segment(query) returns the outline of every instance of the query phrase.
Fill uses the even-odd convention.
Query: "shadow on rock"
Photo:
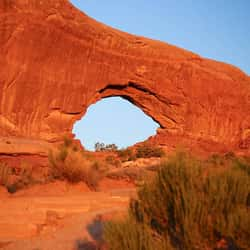
[[[83,240],[78,240],[76,243],[76,250],[98,250],[105,249],[102,237],[103,235],[103,224],[101,216],[97,216],[88,226],[87,224],[87,230],[92,240],[85,239]]]
[[[92,223],[87,226],[87,229],[89,233],[93,240],[94,240],[99,243],[102,243],[103,229],[103,224],[102,220],[100,216],[97,216]]]
[[[96,244],[93,242],[86,240],[79,240],[76,242],[76,246],[75,250],[98,250],[101,248],[98,248]]]

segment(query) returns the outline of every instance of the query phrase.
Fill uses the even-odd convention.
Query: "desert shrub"
[[[225,160],[229,158],[227,155],[227,153],[225,156],[217,154],[213,154],[208,158],[207,162],[212,164],[214,166],[222,166],[225,162]]]
[[[228,152],[224,154],[224,158],[227,160],[232,160],[237,158],[234,152],[230,151],[228,151]]]
[[[12,169],[5,163],[0,163],[0,185],[2,185],[6,187],[8,186],[10,175],[11,177]]]
[[[165,154],[162,148],[161,148],[157,146],[151,145],[146,143],[142,143],[144,144],[139,145],[136,150],[136,158],[144,158],[159,157],[163,157]]]
[[[250,161],[247,160],[249,159],[243,158],[238,158],[240,157],[236,158],[236,157],[232,159],[231,163],[233,167],[233,168],[238,169],[239,169],[245,172],[250,176]]]
[[[105,144],[104,143],[96,142],[94,146],[96,152],[103,151],[105,148]]]
[[[146,184],[139,190],[137,199],[131,201],[129,214],[131,222],[126,221],[122,224],[112,225],[112,234],[108,233],[111,231],[110,227],[105,228],[106,231],[105,238],[109,245],[116,246],[110,249],[128,249],[118,240],[121,234],[126,238],[129,230],[134,230],[127,224],[137,225],[140,230],[147,228],[146,233],[158,241],[160,245],[164,246],[167,242],[168,246],[162,249],[180,249],[187,250],[212,248],[216,248],[216,243],[222,239],[229,243],[238,249],[250,249],[250,215],[249,211],[250,181],[250,177],[241,167],[235,166],[216,175],[211,173],[207,176],[203,174],[203,163],[184,153],[179,153],[161,164],[156,177],[152,182]],[[149,247],[145,246],[143,249],[152,249],[149,242]],[[136,235],[130,236],[136,242]],[[137,249],[134,244],[130,249]],[[125,242],[130,239],[122,239]],[[135,234],[139,232],[132,232]]]
[[[15,182],[10,185],[8,185],[8,190],[10,193],[14,193],[21,189],[28,187],[28,186],[36,184],[37,182],[34,178],[32,174],[32,167],[29,163],[22,161],[20,165],[20,167],[17,174],[18,178]]]
[[[113,144],[108,144],[105,146],[105,150],[108,151],[117,151],[118,149],[117,145]]]
[[[96,152],[105,151],[113,151],[111,152],[116,151],[118,150],[118,148],[116,144],[106,144],[98,142],[96,144],[95,142],[94,148],[95,146],[95,150]]]
[[[112,155],[110,155],[105,158],[106,163],[113,166],[117,168],[121,166],[121,161],[118,159],[116,159],[118,158]]]
[[[140,224],[135,221],[132,217],[128,217],[126,220],[122,221],[113,222],[109,222],[105,223],[104,233],[104,237],[109,250],[157,250],[164,250],[168,249],[171,250],[171,248],[166,248],[169,246],[168,242],[164,242],[164,244],[160,241],[154,238],[151,232],[150,227],[144,224]]]
[[[132,161],[136,159],[136,156],[132,149],[128,148],[124,149],[121,149],[117,151],[117,154],[119,158],[120,158],[122,162],[128,161]]]
[[[138,158],[146,158],[157,157],[161,157],[165,156],[165,153],[161,147],[155,146],[148,143],[143,143],[139,145],[138,145],[135,150],[130,149],[132,148],[121,149],[117,151],[117,154],[119,158],[120,158],[122,162],[129,161],[133,161],[137,159]]]
[[[75,183],[83,181],[91,188],[96,188],[101,178],[103,177],[106,170],[106,165],[99,161],[95,161],[84,157],[84,155],[81,151],[75,150],[74,147],[63,144],[63,145],[59,147],[56,151],[49,153],[49,157],[50,175],[53,179],[67,180],[71,183]]]

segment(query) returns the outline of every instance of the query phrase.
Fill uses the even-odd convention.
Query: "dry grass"
[[[1,161],[0,166],[0,185],[2,185],[6,187],[8,186],[10,177],[12,172],[11,168],[5,163],[2,163]]]
[[[50,176],[54,179],[66,180],[72,183],[75,183],[83,181],[91,188],[96,188],[100,179],[104,176],[106,169],[106,165],[104,162],[95,160],[91,158],[85,157],[85,154],[81,150],[77,149],[70,144],[63,143],[65,144],[61,146],[53,152],[49,152],[49,156]]]
[[[127,149],[121,149],[117,151],[117,154],[118,156],[121,160],[123,162],[136,160],[136,156],[134,151],[130,148],[125,148]]]
[[[136,158],[145,158],[158,157],[160,158],[165,156],[165,153],[162,148],[157,146],[146,143],[142,143],[144,144],[140,144],[136,149]]]
[[[105,159],[106,163],[112,166],[113,167],[117,168],[121,167],[121,161],[116,156],[112,155],[108,155]]]
[[[14,182],[12,181],[7,187],[7,188],[10,193],[14,193],[18,191],[19,190],[23,189],[36,184],[40,182],[33,177],[33,171],[32,167],[29,163],[22,161],[18,170],[14,168],[13,171]]]
[[[137,223],[133,218],[129,217],[123,221],[112,222],[108,222],[105,224],[104,237],[109,250],[172,250],[172,249],[168,241],[163,242],[154,237],[151,232],[150,228],[143,224]]]

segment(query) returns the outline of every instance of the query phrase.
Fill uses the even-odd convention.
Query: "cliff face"
[[[31,139],[37,139],[47,141],[58,141],[65,135],[72,136],[72,128],[74,123],[84,115],[88,106],[105,97],[118,96],[125,98],[140,108],[148,115],[160,124],[161,128],[154,139],[156,143],[167,145],[171,142],[178,143],[183,142],[190,147],[195,147],[196,142],[203,142],[212,145],[219,145],[231,150],[243,149],[249,152],[250,144],[250,78],[238,69],[230,65],[202,58],[198,55],[165,43],[131,35],[111,28],[90,18],[78,10],[65,0],[50,0],[46,1],[26,0],[7,0],[0,3],[0,136]]]

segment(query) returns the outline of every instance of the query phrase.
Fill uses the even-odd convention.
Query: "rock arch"
[[[88,106],[103,98],[110,96],[120,96],[128,100],[140,108],[160,124],[161,128],[153,141],[167,146],[181,142],[191,148],[204,143],[204,150],[209,150],[223,148],[227,150],[236,150],[243,149],[248,153],[250,146],[250,78],[240,70],[230,65],[203,58],[196,54],[162,42],[128,34],[109,27],[92,19],[78,10],[66,0],[37,1],[33,0],[21,1],[1,1],[0,11],[0,136],[7,137],[38,139],[51,142],[59,141],[65,133],[70,136],[74,122],[83,116]]]

